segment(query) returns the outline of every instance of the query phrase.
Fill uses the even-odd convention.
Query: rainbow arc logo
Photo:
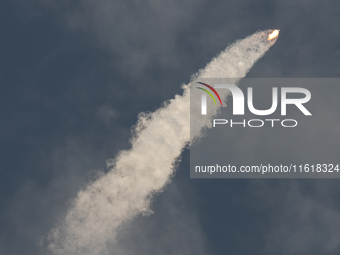
[[[201,113],[202,115],[206,115],[207,113],[207,98],[206,94],[202,94],[202,100],[201,104],[202,106]],[[219,95],[215,89],[211,86],[205,83],[200,82],[196,82],[206,87],[212,91],[217,97],[222,107],[222,101]],[[195,87],[207,93],[213,100],[216,106],[217,106],[217,103],[212,93],[208,90],[204,88],[199,87]]]
[[[220,97],[216,90],[211,86],[207,84],[201,82],[197,82],[197,83],[205,86],[211,90],[218,98],[221,105],[222,107],[222,102]],[[197,87],[197,88],[206,92],[213,100],[215,104],[216,105],[217,105],[216,101],[213,95],[207,90],[203,88],[199,87]]]

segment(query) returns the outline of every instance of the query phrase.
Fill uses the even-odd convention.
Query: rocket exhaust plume
[[[275,29],[277,30],[273,30],[273,32],[268,35],[268,39],[269,41],[277,38],[279,34],[279,31],[281,30]]]
[[[152,114],[140,114],[131,143],[131,149],[119,153],[114,160],[108,161],[107,166],[110,171],[91,184],[85,189],[79,192],[72,204],[63,223],[51,230],[47,239],[48,243],[47,249],[50,254],[57,255],[92,255],[107,254],[106,244],[115,240],[122,224],[127,222],[140,213],[150,213],[150,201],[153,196],[161,191],[170,180],[182,151],[190,142],[190,121],[189,117],[190,109],[189,87],[199,78],[243,78],[253,65],[275,42],[270,35],[278,30],[267,30],[258,32],[231,45],[210,62],[206,67],[193,76],[191,83],[183,86],[183,95],[178,95]],[[203,128],[210,125],[198,118],[194,122],[196,128],[192,137],[199,138]],[[211,117],[216,114],[216,110],[208,113]]]

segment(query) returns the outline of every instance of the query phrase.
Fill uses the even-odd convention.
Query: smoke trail
[[[183,96],[177,95],[162,108],[151,114],[140,114],[132,141],[132,146],[130,150],[120,152],[114,160],[108,163],[109,172],[91,184],[84,190],[79,192],[67,214],[65,222],[50,232],[48,248],[49,252],[54,255],[73,255],[77,254],[88,255],[106,254],[106,243],[115,239],[122,224],[130,220],[139,213],[148,213],[150,209],[150,200],[155,193],[159,192],[169,182],[174,170],[174,166],[185,146],[189,144],[190,140],[189,128],[190,124],[189,115],[190,110],[189,85],[184,86]],[[274,44],[276,40],[268,41],[269,30],[256,33],[230,46],[195,75],[193,79],[202,78],[225,78],[244,77],[255,62]],[[196,129],[193,137],[198,137],[202,129],[210,124],[206,120],[196,119],[195,123]],[[216,113],[211,110],[210,116]]]

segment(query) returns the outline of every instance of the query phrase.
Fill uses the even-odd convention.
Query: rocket
[[[268,41],[270,41],[277,38],[279,34],[279,31],[281,30],[276,29],[274,30],[273,31],[273,32],[268,35]]]

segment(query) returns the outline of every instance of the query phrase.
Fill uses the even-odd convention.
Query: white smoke
[[[189,87],[197,78],[243,78],[255,62],[274,44],[276,40],[268,41],[267,37],[271,30],[256,33],[230,46],[195,75],[190,84],[183,86],[184,90],[183,95],[178,95],[152,114],[141,114],[134,132],[131,149],[119,153],[116,158],[108,163],[109,172],[94,182],[85,189],[79,192],[67,214],[65,221],[58,227],[52,230],[48,238],[49,242],[48,247],[49,252],[54,255],[73,255],[77,254],[92,255],[106,254],[106,244],[116,238],[120,227],[138,214],[150,212],[150,200],[155,193],[160,192],[165,185],[169,182],[182,151],[190,143],[190,121],[189,117],[190,109]],[[192,132],[191,137],[199,137],[202,129],[208,126],[210,122],[205,118],[198,118],[194,120],[195,128]],[[212,117],[216,112],[216,108],[209,107],[213,110],[207,113]]]

